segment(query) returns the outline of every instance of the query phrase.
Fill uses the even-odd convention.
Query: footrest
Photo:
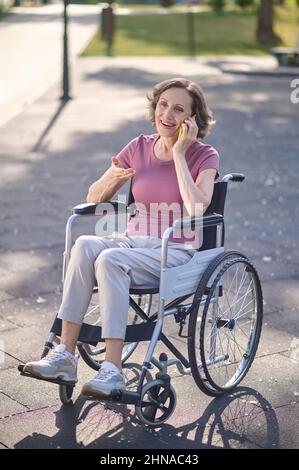
[[[27,372],[23,372],[23,369],[25,364],[19,364],[18,367],[19,372],[20,370],[20,375],[23,376],[35,379],[49,382],[54,383],[60,385],[66,385],[71,387],[75,387],[76,383],[77,382],[69,382],[62,379],[57,378],[57,379],[44,378],[36,376],[33,375]]]
[[[116,390],[112,390],[111,394],[106,396],[96,397],[85,395],[83,396],[88,400],[98,401],[105,402],[110,402],[128,404],[135,404],[135,405],[139,402],[140,398],[140,396],[137,392],[133,392],[128,390],[120,390],[114,389]]]

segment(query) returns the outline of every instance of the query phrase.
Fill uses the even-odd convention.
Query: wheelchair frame
[[[176,394],[170,383],[170,377],[166,371],[169,366],[176,365],[181,374],[192,374],[200,389],[209,395],[217,396],[233,389],[247,373],[252,362],[257,348],[261,329],[262,307],[262,295],[257,273],[244,255],[235,251],[224,252],[224,221],[223,214],[227,182],[232,181],[244,181],[244,174],[230,173],[222,178],[221,183],[225,183],[225,194],[216,205],[222,213],[209,213],[201,217],[178,219],[163,232],[161,251],[161,267],[159,288],[151,289],[130,289],[130,305],[143,322],[127,326],[125,342],[150,341],[148,346],[139,381],[136,391],[124,390],[113,390],[108,400],[136,405],[137,416],[143,423],[153,426],[159,426],[168,419],[174,410],[176,402]],[[220,320],[217,316],[217,303],[222,289],[221,285],[214,288],[214,294],[209,296],[210,290],[217,280],[224,267],[230,268],[233,262],[247,263],[247,267],[254,275],[254,281],[257,294],[258,319],[257,328],[253,335],[252,351],[248,363],[244,353],[245,366],[244,373],[227,387],[219,386],[209,373],[208,366],[227,361],[228,355],[216,355],[216,347],[217,335],[212,333],[210,340],[210,351],[208,361],[201,353],[203,361],[200,365],[196,359],[191,360],[189,342],[191,330],[189,321],[188,337],[188,348],[189,358],[184,357],[163,332],[164,317],[173,315],[180,326],[179,336],[183,336],[182,331],[188,315],[193,315],[193,325],[195,316],[195,309],[206,303],[207,297],[212,306],[215,323],[212,328],[222,328],[233,329],[232,320]],[[178,228],[191,227],[192,231],[202,226],[203,231],[211,227],[216,230],[216,240],[215,247],[196,252],[188,262],[180,266],[167,268],[167,254],[169,237]],[[64,280],[72,246],[72,225],[78,218],[100,216],[104,214],[96,214],[97,204],[81,204],[73,208],[73,213],[69,218],[66,225],[65,246],[63,257],[63,268],[62,283]],[[83,323],[78,341],[78,347],[83,344],[95,345],[102,340],[100,327]],[[131,296],[159,294],[158,311],[149,317]],[[61,335],[62,321],[56,318],[54,322],[43,352],[42,358],[53,348],[55,338]],[[47,380],[59,384],[61,402],[70,403],[74,385],[59,379]],[[159,360],[153,357],[158,340],[162,342],[176,358],[169,360],[165,353],[160,354]],[[144,384],[148,371],[155,365],[159,371],[154,381]],[[115,201],[109,201],[117,211],[121,208],[127,208],[126,204]],[[22,375],[31,376],[23,371],[23,364],[18,367]],[[193,295],[193,302],[186,304],[181,304]],[[156,416],[158,411],[163,414],[158,419]],[[201,329],[201,340],[202,342],[204,333]],[[202,300],[203,295],[208,296]]]

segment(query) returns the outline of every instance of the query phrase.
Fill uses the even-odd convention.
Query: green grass
[[[10,14],[10,7],[7,5],[0,5],[0,21]]]
[[[275,12],[275,30],[279,36],[283,39],[284,45],[290,47],[294,47],[299,39],[299,8],[294,6],[294,0],[293,3],[288,2],[285,7],[276,7]]]
[[[186,15],[173,12],[163,15],[153,14],[121,16],[116,16],[116,32],[113,49],[113,56],[144,56],[185,55],[189,54],[187,34],[187,24]],[[251,12],[227,11],[220,15],[210,12],[194,13],[196,37],[196,55],[226,55],[235,54],[262,55],[268,52],[268,48],[260,47],[255,40],[256,16]],[[282,38],[285,46],[294,46],[298,32],[299,18],[299,9],[289,5],[285,8],[276,7],[275,29]],[[106,55],[107,49],[106,43],[102,41],[98,32],[93,38],[82,55],[87,56]]]

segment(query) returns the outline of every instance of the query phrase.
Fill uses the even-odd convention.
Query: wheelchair
[[[224,209],[228,182],[243,182],[245,175],[238,173],[230,173],[214,184],[213,196],[209,207],[203,217],[175,219],[172,226],[165,230],[162,238],[160,282],[158,288],[130,288],[130,320],[127,326],[122,358],[122,364],[127,360],[141,341],[149,342],[141,370],[136,390],[113,390],[107,401],[135,405],[136,415],[143,424],[154,427],[161,426],[172,414],[176,405],[176,393],[167,369],[174,364],[182,375],[191,374],[199,390],[210,396],[217,397],[231,392],[244,378],[252,365],[258,346],[262,327],[263,303],[261,284],[256,269],[245,255],[237,251],[224,249]],[[106,347],[102,346],[99,306],[93,296],[81,328],[77,346],[83,360],[94,370],[99,370]],[[187,263],[181,266],[167,268],[167,248],[170,235],[177,229],[191,225],[191,230],[202,229],[203,243]],[[65,276],[73,242],[72,227],[74,220],[97,216],[97,204],[86,203],[75,206],[66,224],[65,249],[63,256],[63,281]],[[178,326],[178,337],[186,338],[188,357],[184,356],[163,332],[164,318],[172,315]],[[45,357],[60,340],[62,320],[55,318],[41,357]],[[70,403],[75,384],[58,379],[38,379],[50,381],[59,385],[60,400],[64,404]],[[132,207],[133,197],[130,188],[128,204],[117,201],[109,201],[116,212]],[[175,356],[170,360],[165,352],[160,353],[159,358],[153,357],[158,340]],[[158,293],[158,310],[153,312],[152,297]],[[23,370],[24,365],[20,364],[18,368],[22,375],[31,376]],[[150,372],[153,368],[157,369],[154,380]],[[94,286],[94,295],[98,294],[98,287]],[[182,333],[187,327],[187,334]]]

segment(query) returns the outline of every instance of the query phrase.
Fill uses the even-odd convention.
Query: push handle
[[[222,178],[221,182],[226,182],[230,181],[235,182],[241,182],[245,179],[245,175],[241,173],[229,173]]]

